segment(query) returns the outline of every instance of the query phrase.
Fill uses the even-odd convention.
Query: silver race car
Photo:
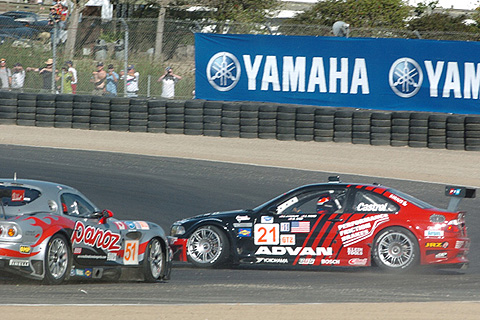
[[[72,277],[118,279],[123,268],[135,268],[142,274],[146,283],[169,279],[170,275],[172,254],[167,241],[167,237],[163,229],[154,223],[143,221],[121,221],[113,218],[113,213],[108,210],[100,210],[80,192],[71,187],[50,182],[32,180],[0,179],[0,269],[13,273],[40,280],[47,284],[59,284]]]

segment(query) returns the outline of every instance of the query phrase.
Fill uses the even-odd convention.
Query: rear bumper
[[[452,267],[455,268],[468,266],[469,263],[468,256],[470,244],[470,239],[465,237],[466,238],[447,238],[440,240],[426,240],[422,245],[422,264],[427,265],[437,265],[443,268],[448,268]],[[437,248],[436,245],[440,245]]]

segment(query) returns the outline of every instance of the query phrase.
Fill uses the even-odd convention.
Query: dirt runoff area
[[[480,187],[480,152],[473,152],[401,147],[359,145],[345,143],[303,142],[254,139],[221,138],[196,136],[80,130],[70,129],[27,127],[0,125],[0,144],[89,150],[208,160],[303,169],[424,181]],[[1,315],[7,319],[88,319],[100,316],[105,319],[209,319],[256,319],[262,316],[265,320],[294,319],[420,319],[424,320],[479,319],[480,302],[431,302],[427,303],[340,303],[318,304],[247,304],[182,305],[48,306],[0,306]]]

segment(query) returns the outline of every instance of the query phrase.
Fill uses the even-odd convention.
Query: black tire
[[[217,227],[210,225],[198,227],[190,236],[187,242],[187,255],[188,261],[197,267],[206,268],[213,268],[221,266],[226,262],[230,254],[230,246],[226,234]]]
[[[62,283],[69,276],[72,262],[72,255],[69,243],[63,235],[59,234],[56,234],[49,239],[45,252],[44,263],[44,268],[45,272],[43,282],[49,285],[57,285]]]
[[[165,273],[165,254],[159,239],[157,238],[152,238],[148,244],[145,252],[145,256],[142,267],[143,271],[144,277],[145,282],[155,282],[161,279]]]
[[[381,231],[375,238],[372,250],[373,259],[377,266],[386,271],[394,273],[401,273],[413,268],[418,265],[420,256],[418,242],[411,232],[403,228],[396,227],[392,227]]]

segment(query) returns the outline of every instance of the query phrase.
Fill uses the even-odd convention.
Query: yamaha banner
[[[241,35],[196,34],[196,95],[198,99],[232,101],[259,101],[280,103],[392,110],[426,111],[465,114],[480,114],[480,43],[474,42],[395,39],[351,38],[296,36]]]

